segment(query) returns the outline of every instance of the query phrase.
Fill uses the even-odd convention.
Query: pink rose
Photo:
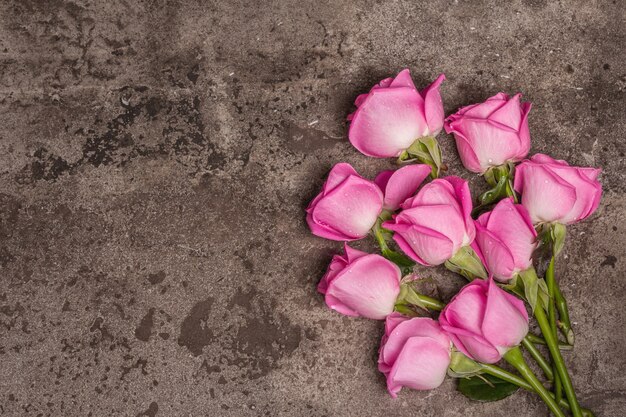
[[[395,264],[379,255],[365,253],[351,248],[345,243],[345,256],[337,255],[333,257],[326,273],[318,285],[318,291],[325,295],[326,304],[332,309],[349,316],[360,316],[372,319],[383,319],[393,312],[396,300],[400,291],[401,271]]]
[[[472,203],[469,188],[466,181],[457,177],[449,176],[444,178],[437,179],[423,186],[416,196],[405,201],[402,206],[403,210],[390,221],[383,223],[383,227],[394,232],[394,239],[403,251],[410,257],[418,263],[429,266],[438,265],[453,257],[459,249],[472,243],[475,235],[475,227],[471,217]]]
[[[384,202],[383,209],[393,211],[397,210],[404,201],[415,193],[421,184],[431,172],[431,167],[423,164],[411,164],[395,170],[388,170],[380,172],[375,179],[375,182],[384,193]]]
[[[475,223],[476,227],[476,242],[480,250],[480,254],[487,269],[496,279],[502,282],[506,282],[522,271],[532,267],[532,254],[536,246],[536,240],[537,234],[530,219],[528,212],[525,207],[519,204],[515,204],[511,198],[502,199],[490,212],[482,214]]]
[[[477,279],[464,286],[460,291],[444,309],[439,317],[440,325],[450,336],[457,349],[472,359],[484,363],[496,363],[510,349],[518,345],[528,333],[528,316],[523,301],[510,294],[498,287],[493,279],[485,280]]]
[[[558,222],[566,225],[575,223],[588,217],[598,208],[603,188],[597,179],[601,169],[569,166],[566,161],[556,160],[544,154],[536,154],[532,158],[521,163],[515,170],[514,188],[517,192],[522,194],[522,204],[527,208],[533,223],[541,223]]]
[[[411,78],[409,70],[405,69],[394,78],[386,78],[372,88],[368,94],[362,94],[358,96],[355,102],[357,110],[347,118],[351,121],[348,134],[350,142],[362,153],[368,156],[379,157],[397,157],[414,142],[418,139],[425,136],[435,136],[442,130],[444,115],[442,100],[439,91],[439,86],[446,77],[442,74],[429,86],[420,92],[417,91]]]
[[[383,202],[383,195],[378,186],[373,182],[362,178],[348,163],[339,163],[334,166],[330,172],[320,194],[315,197],[306,210],[307,214],[306,219],[313,234],[332,240],[349,241],[360,239],[366,236],[375,223],[382,210]]]
[[[491,167],[522,160],[528,153],[530,149],[530,137],[527,120],[532,105],[528,102],[520,103],[521,94],[517,94],[510,99],[505,93],[499,93],[483,103],[475,104],[461,108],[455,114],[448,116],[445,122],[446,133],[454,135],[458,150],[463,164],[468,170],[478,173],[483,173]]]
[[[437,322],[429,318],[410,318],[397,313],[393,313],[387,317],[384,334],[379,352],[378,368],[386,376],[388,390],[391,396],[395,398],[402,387],[406,387],[418,390],[428,390],[436,388],[444,381],[451,358],[451,340],[442,330]]]

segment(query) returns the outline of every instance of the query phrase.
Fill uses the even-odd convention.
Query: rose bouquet
[[[381,172],[373,181],[363,178],[347,162],[333,166],[321,191],[306,208],[306,219],[313,235],[344,242],[344,254],[334,256],[318,287],[329,307],[341,314],[385,321],[385,331],[380,345],[378,368],[386,376],[388,393],[395,398],[403,387],[424,391],[439,387],[447,375],[459,379],[458,389],[470,399],[485,401],[500,400],[520,388],[536,393],[555,416],[593,416],[592,412],[580,406],[561,351],[573,348],[574,336],[567,305],[555,276],[555,261],[564,244],[566,226],[589,217],[598,207],[602,191],[597,179],[600,169],[573,166],[539,153],[527,159],[531,144],[527,118],[532,107],[517,94],[511,97],[501,92],[482,103],[470,105],[445,118],[439,87],[445,78],[442,74],[429,86],[419,92],[412,81],[408,68],[393,78],[385,79],[355,99],[356,111],[349,116],[349,141],[365,156],[396,159],[401,168]],[[427,267],[442,265],[470,281],[446,304],[419,291],[417,264]],[[447,169],[435,136],[443,129],[453,135],[464,168],[482,175],[490,188],[473,201],[467,181],[455,176],[441,176]],[[362,239],[371,234],[380,247],[381,254],[368,254],[348,246],[347,242]],[[541,380],[527,363],[527,356],[537,363],[543,374]],[[541,334],[529,332],[530,316],[535,319]],[[509,371],[497,365],[502,360],[510,364]]]

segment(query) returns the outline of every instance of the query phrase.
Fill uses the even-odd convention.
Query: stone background
[[[497,1],[193,1],[76,1],[3,0],[0,9],[0,415],[13,416],[511,416],[548,416],[545,407],[528,393],[519,393],[497,404],[471,403],[455,391],[452,380],[434,392],[403,391],[398,400],[390,399],[375,363],[382,323],[343,317],[328,310],[314,289],[329,260],[342,245],[309,235],[302,212],[335,162],[348,161],[368,177],[393,162],[366,159],[347,143],[345,118],[355,97],[379,80],[409,66],[417,85],[424,86],[442,71],[448,76],[441,89],[447,113],[500,92],[521,92],[533,105],[530,121],[534,152],[546,152],[575,164],[602,166],[605,194],[597,215],[569,229],[567,249],[557,268],[570,303],[578,337],[575,350],[567,355],[582,402],[602,416],[623,416],[626,407],[625,254],[626,177],[625,170],[626,9],[624,1],[515,0],[500,9]],[[449,135],[439,137],[452,173],[471,179],[475,192],[484,189],[481,179],[462,170]],[[464,281],[440,269],[421,270],[423,274],[437,279],[444,299]]]

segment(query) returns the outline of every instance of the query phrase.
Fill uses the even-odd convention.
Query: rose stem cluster
[[[528,117],[531,106],[517,94],[511,97],[501,92],[482,103],[465,106],[446,118],[439,88],[445,77],[441,74],[430,86],[417,91],[407,68],[393,78],[387,78],[356,98],[356,111],[349,115],[349,141],[364,155],[380,158],[396,158],[401,168],[380,172],[373,181],[363,177],[347,162],[334,165],[321,190],[306,209],[306,221],[314,235],[344,243],[344,254],[334,256],[318,287],[330,309],[349,316],[385,320],[385,332],[380,345],[378,368],[386,376],[388,392],[395,398],[403,387],[421,390],[438,388],[447,375],[463,378],[488,375],[537,393],[554,415],[593,416],[591,412],[580,407],[560,349],[572,347],[574,339],[566,303],[554,275],[555,259],[563,247],[566,226],[588,218],[598,207],[602,191],[598,178],[600,169],[570,166],[567,162],[538,153],[529,158],[530,140]],[[427,267],[442,265],[470,280],[446,305],[417,291],[416,264]],[[436,138],[442,129],[453,136],[463,165],[469,171],[483,175],[490,188],[473,201],[467,181],[457,176],[439,177],[446,169]],[[349,247],[347,242],[363,239],[371,233],[379,244],[382,255],[368,253]],[[526,363],[519,346],[523,345],[552,384],[553,393],[547,390]],[[537,275],[532,259],[537,250],[549,251],[550,261],[544,279]],[[543,337],[530,334],[528,308],[536,319]],[[518,371],[522,378],[494,365],[503,358]],[[428,309],[441,312],[437,319],[418,316]],[[546,344],[551,360],[546,360],[535,344]],[[559,341],[559,330],[566,341]]]

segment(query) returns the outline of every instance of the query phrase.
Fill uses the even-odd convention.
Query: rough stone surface
[[[548,416],[545,407],[532,395],[520,392],[497,404],[471,403],[455,391],[452,380],[433,392],[404,391],[396,401],[388,396],[375,362],[382,323],[343,317],[326,309],[315,287],[338,244],[309,235],[302,210],[317,191],[332,164],[346,160],[367,176],[393,163],[360,156],[347,142],[345,116],[351,111],[353,98],[379,80],[409,66],[418,85],[424,85],[442,71],[448,76],[441,89],[447,113],[500,91],[521,92],[534,104],[530,119],[534,152],[546,152],[577,164],[602,166],[605,195],[596,216],[570,228],[566,250],[557,267],[578,334],[575,350],[566,355],[582,402],[602,416],[623,416],[626,403],[625,296],[626,199],[625,150],[625,2],[514,0],[501,9],[496,1],[273,1],[72,1],[7,0],[0,3],[0,416],[465,416]],[[439,137],[452,172],[470,179],[476,192],[485,188],[480,179],[462,170],[449,135]],[[441,269],[419,270],[436,279],[445,298],[464,282]]]

